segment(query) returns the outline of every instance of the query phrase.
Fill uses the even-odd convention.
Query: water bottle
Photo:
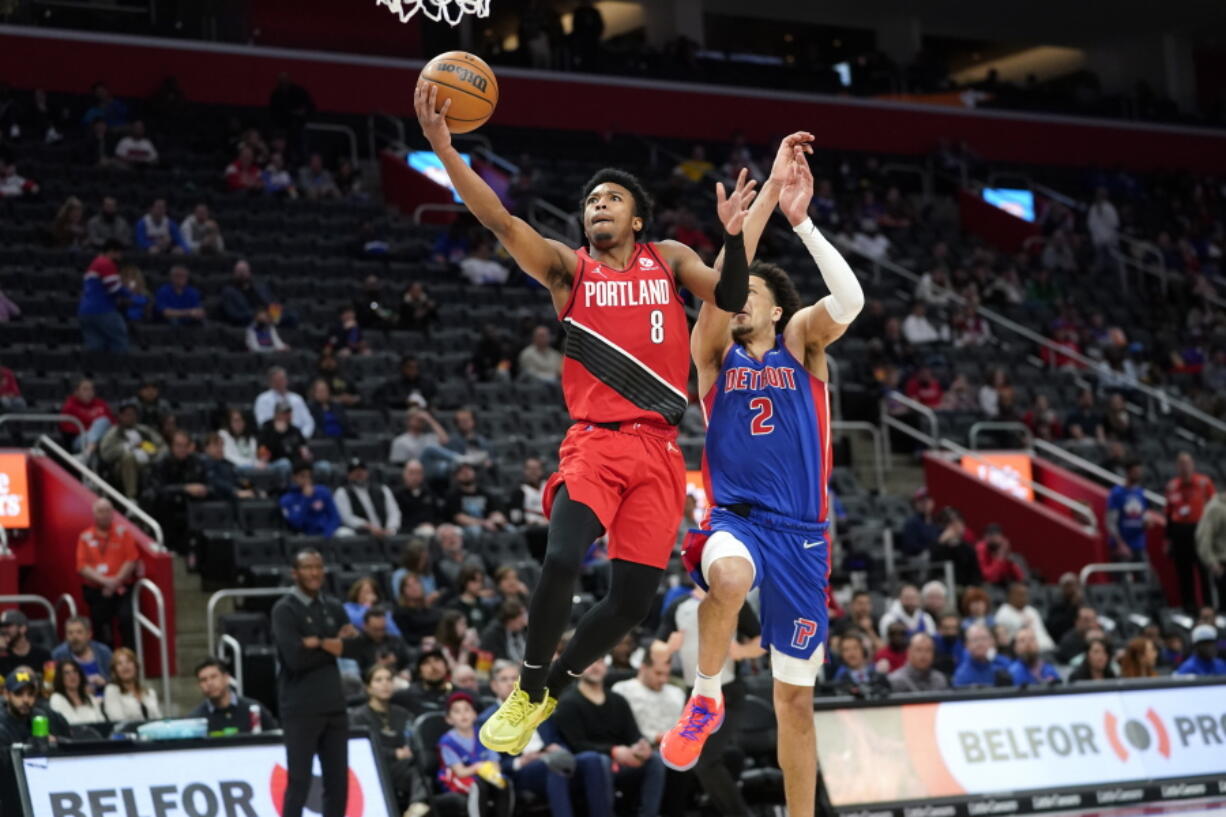
[[[48,748],[49,742],[49,719],[44,715],[39,714],[33,717],[31,725],[31,730],[32,744],[37,751],[44,751]]]
[[[258,734],[262,733],[262,728],[261,705],[254,703],[249,706],[248,712],[249,716],[250,733],[254,734]]]

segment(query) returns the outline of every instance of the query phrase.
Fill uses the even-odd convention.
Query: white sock
[[[693,691],[693,695],[706,697],[715,701],[717,705],[722,705],[723,700],[722,687],[720,676],[709,676],[697,671]]]

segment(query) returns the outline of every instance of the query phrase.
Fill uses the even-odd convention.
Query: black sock
[[[546,554],[540,578],[531,598],[520,687],[535,703],[543,699],[554,655],[563,634],[569,625],[575,586],[578,580],[583,557],[589,547],[603,532],[603,525],[588,506],[570,499],[567,488],[564,484],[558,490],[552,509]]]

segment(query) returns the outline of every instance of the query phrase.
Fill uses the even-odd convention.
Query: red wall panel
[[[498,124],[573,130],[630,132],[648,136],[699,139],[725,138],[738,128],[752,140],[763,141],[798,128],[814,130],[820,147],[921,155],[934,149],[940,139],[964,140],[985,159],[1064,165],[1124,165],[1139,169],[1176,167],[1209,171],[1226,171],[1226,132],[1055,117],[954,110],[929,106],[601,77],[549,74],[499,67],[501,102],[493,121]],[[18,87],[45,87],[52,91],[81,92],[102,77],[121,95],[146,97],[166,75],[178,76],[188,97],[199,102],[264,106],[279,72],[288,71],[313,93],[319,109],[345,113],[385,112],[411,116],[411,93],[421,62],[356,56],[16,28],[0,28],[0,73]]]
[[[964,230],[978,235],[999,248],[1009,252],[1020,252],[1026,239],[1040,234],[1037,225],[1010,214],[966,190],[960,190],[958,196],[961,223]]]

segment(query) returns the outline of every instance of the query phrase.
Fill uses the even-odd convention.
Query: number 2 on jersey
[[[751,400],[749,404],[750,409],[758,412],[751,421],[751,433],[756,436],[773,433],[774,425],[770,422],[773,416],[773,404],[770,398],[762,397],[756,397]]]
[[[650,326],[651,324],[650,336],[651,342],[655,344],[662,344],[664,341],[664,311],[656,309],[650,313]]]

